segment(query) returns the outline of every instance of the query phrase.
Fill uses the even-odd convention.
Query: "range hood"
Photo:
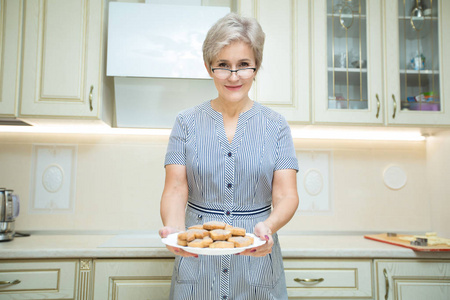
[[[215,97],[217,93],[204,65],[202,55],[202,44],[208,30],[217,20],[225,15],[231,10],[227,7],[217,7],[186,5],[170,5],[110,2],[109,7],[108,41],[107,58],[107,76],[114,76],[116,112],[116,126],[132,128],[169,128],[173,125],[176,115],[179,111]]]

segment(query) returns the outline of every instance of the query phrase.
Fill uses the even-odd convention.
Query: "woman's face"
[[[237,41],[223,48],[212,62],[211,64],[211,68],[224,68],[234,70],[251,67],[255,68],[256,67],[254,55],[252,48],[246,43],[241,41]],[[233,72],[231,74],[227,79],[220,79],[216,77],[212,70],[207,70],[213,79],[220,99],[232,102],[237,102],[249,99],[248,93],[252,85],[253,80],[256,75],[256,72],[249,78],[242,79],[239,75],[239,73]]]

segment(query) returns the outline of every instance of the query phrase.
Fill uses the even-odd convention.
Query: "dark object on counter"
[[[428,244],[428,239],[426,238],[416,238],[416,240],[415,241],[411,241],[410,244],[414,246],[427,246]]]
[[[397,235],[397,233],[387,233],[387,236],[390,237],[396,237]]]
[[[15,219],[19,213],[19,198],[13,194],[13,190],[4,188],[0,188],[0,242],[13,240],[15,235]]]

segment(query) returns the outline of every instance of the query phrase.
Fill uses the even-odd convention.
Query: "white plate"
[[[246,247],[232,248],[207,248],[187,247],[181,246],[177,244],[177,237],[179,233],[173,233],[162,239],[162,242],[167,245],[179,248],[191,253],[203,255],[221,255],[234,254],[242,252],[246,249],[257,247],[262,245],[267,242],[257,237],[253,234],[246,234],[254,238],[254,243],[251,245]]]

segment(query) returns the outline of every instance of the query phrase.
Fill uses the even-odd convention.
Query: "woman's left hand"
[[[272,237],[272,233],[270,228],[263,222],[258,222],[260,223],[257,223],[254,229],[254,234],[266,242],[262,245],[258,247],[247,249],[244,251],[239,254],[241,255],[246,255],[258,257],[264,256],[270,253],[271,253],[274,242]]]

